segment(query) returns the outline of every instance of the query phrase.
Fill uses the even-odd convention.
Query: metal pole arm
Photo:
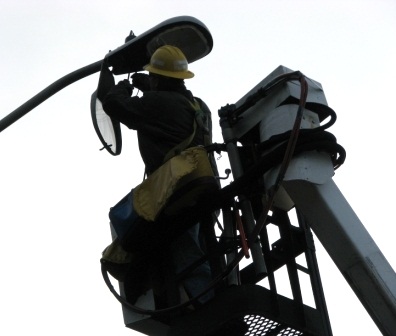
[[[9,126],[29,112],[50,97],[67,86],[75,82],[96,72],[100,71],[102,62],[102,60],[96,62],[84,67],[77,70],[59,79],[40,92],[1,120],[0,121],[0,133]]]
[[[396,274],[384,256],[331,178],[326,184],[316,184],[301,180],[295,180],[285,181],[283,185],[307,221],[307,223],[312,229],[335,263],[383,335],[390,336],[395,335],[396,325]]]

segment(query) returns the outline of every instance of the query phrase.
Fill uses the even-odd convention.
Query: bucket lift
[[[153,314],[138,314],[124,305],[124,318],[126,326],[149,335],[264,335],[295,335],[328,336],[332,334],[317,262],[312,231],[315,233],[366,309],[384,335],[393,335],[396,328],[396,277],[393,270],[332,180],[335,170],[344,162],[345,152],[332,134],[325,130],[335,123],[336,115],[328,106],[321,85],[298,72],[280,66],[234,105],[226,105],[218,111],[224,140],[222,150],[227,152],[232,170],[234,181],[209,198],[210,206],[222,209],[223,229],[219,237],[203,218],[208,249],[208,258],[211,264],[216,292],[215,298],[200,309],[157,317]],[[280,295],[277,274],[280,269],[286,269],[292,297]],[[314,305],[308,305],[301,284],[302,275],[309,275]],[[152,294],[148,293],[140,298],[139,306],[154,312],[156,308]],[[270,238],[275,228],[277,240]]]
[[[396,277],[393,270],[332,180],[335,171],[345,160],[345,152],[332,134],[324,131],[335,122],[336,115],[328,106],[320,83],[305,77],[300,73],[280,66],[234,105],[228,105],[219,110],[220,121],[225,147],[235,180],[217,193],[210,202],[222,209],[224,230],[208,252],[213,264],[217,263],[215,278],[221,279],[215,298],[198,310],[173,316],[166,324],[148,315],[140,316],[124,307],[124,319],[127,326],[139,331],[159,335],[233,335],[232,330],[237,335],[332,335],[331,328],[315,254],[314,242],[311,230],[315,233],[379,328],[384,335],[392,335],[396,327]],[[276,272],[284,267],[288,274],[291,298],[278,294]],[[302,273],[309,276],[314,303],[313,307],[305,303],[300,281]],[[155,308],[146,295],[141,304],[146,307]],[[272,242],[270,230],[275,228],[279,238]],[[251,254],[252,259],[245,259],[244,267],[238,265],[239,261]],[[207,232],[207,239],[213,241],[214,232]],[[238,331],[238,325],[245,325],[245,329]],[[245,241],[249,246],[249,253],[246,249]]]

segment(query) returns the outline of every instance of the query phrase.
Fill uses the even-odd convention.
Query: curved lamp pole
[[[53,95],[67,86],[83,78],[100,71],[102,63],[102,60],[96,62],[74,71],[67,75],[59,79],[40,92],[15,110],[9,114],[0,121],[0,132],[1,132],[40,104],[47,99]]]

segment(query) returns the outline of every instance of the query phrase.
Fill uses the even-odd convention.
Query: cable
[[[272,207],[274,200],[276,194],[279,189],[284,177],[290,162],[293,156],[294,151],[297,141],[300,129],[301,122],[308,92],[308,87],[305,76],[301,73],[299,77],[301,91],[300,94],[300,99],[299,106],[294,123],[289,141],[288,140],[287,146],[283,160],[277,176],[275,184],[271,195],[266,205],[265,211],[262,212],[259,218],[256,223],[256,225],[251,233],[248,238],[248,241],[252,241],[256,239],[259,235],[262,229],[266,222],[269,212]]]
[[[275,78],[263,87],[260,88],[254,93],[247,98],[244,103],[233,111],[233,120],[237,120],[240,114],[241,114],[249,108],[256,104],[260,100],[265,97],[273,90],[279,85],[287,81],[296,80],[300,80],[301,77],[304,77],[300,71],[295,71],[289,73],[283,74]]]

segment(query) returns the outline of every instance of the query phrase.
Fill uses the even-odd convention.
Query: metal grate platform
[[[246,336],[293,336],[304,335],[303,332],[298,331],[280,324],[272,320],[259,315],[248,315],[243,319],[249,327],[249,331],[243,335]]]
[[[172,322],[171,327],[167,336],[240,336],[321,336],[330,335],[325,332],[322,322],[320,312],[313,308],[305,305],[299,306],[292,300],[278,294],[274,295],[269,290],[257,285],[241,285],[228,288],[205,306],[205,309],[198,309],[187,314],[176,317]]]

